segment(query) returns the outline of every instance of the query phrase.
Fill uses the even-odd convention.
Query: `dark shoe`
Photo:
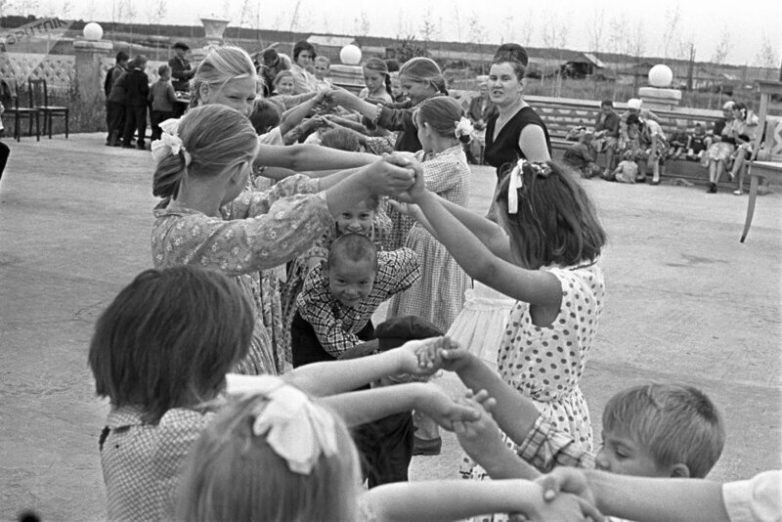
[[[422,439],[416,436],[414,438],[414,446],[412,454],[415,456],[433,456],[441,454],[442,444],[441,436],[434,439]]]
[[[717,187],[716,183],[710,183],[708,188],[707,193],[717,193]]]
[[[146,149],[145,144],[144,142],[138,142],[137,144],[137,148],[141,150],[145,150]]]
[[[635,182],[638,183],[645,183],[646,181],[646,176],[639,176],[635,178]]]

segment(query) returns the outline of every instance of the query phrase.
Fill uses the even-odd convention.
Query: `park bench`
[[[532,106],[545,122],[551,139],[552,155],[556,158],[560,158],[566,149],[574,143],[565,138],[569,130],[579,126],[593,127],[600,109],[600,101],[542,97],[538,96],[525,96],[525,100]],[[689,134],[694,130],[696,124],[700,123],[707,131],[713,127],[714,122],[722,117],[722,111],[687,108],[678,108],[671,110],[652,110],[658,117],[666,136],[670,137],[681,129],[686,129]],[[666,161],[663,177],[684,179],[692,183],[703,184],[708,183],[708,171],[697,162],[678,159]],[[614,102],[614,110],[621,115],[627,110],[627,104],[623,102]],[[729,184],[725,175],[724,183]]]

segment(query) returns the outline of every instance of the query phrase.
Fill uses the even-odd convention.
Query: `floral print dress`
[[[219,271],[235,278],[255,307],[255,325],[249,353],[232,371],[247,374],[280,374],[286,370],[286,354],[276,351],[263,319],[264,305],[259,271],[273,268],[290,260],[304,251],[331,226],[332,220],[324,198],[314,194],[319,188],[319,182],[302,175],[296,175],[282,181],[267,191],[247,190],[221,210],[221,217],[209,216],[197,210],[178,208],[164,208],[155,210],[156,219],[152,233],[152,251],[154,266],[158,268],[192,264]]]

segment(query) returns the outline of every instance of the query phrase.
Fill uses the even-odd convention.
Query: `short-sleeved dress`
[[[543,129],[547,147],[550,155],[551,151],[550,138],[546,125],[537,113],[529,106],[525,106],[516,113],[499,131],[495,137],[495,127],[500,113],[493,114],[487,122],[486,133],[486,141],[484,156],[486,162],[495,167],[498,179],[505,173],[509,165],[515,164],[520,158],[527,158],[519,146],[519,138],[523,129],[529,125],[536,125]]]
[[[394,296],[388,309],[388,318],[413,315],[430,321],[443,332],[447,331],[462,308],[466,291],[469,286],[469,278],[443,245],[438,241],[420,224],[416,223],[409,231],[404,246],[413,250],[417,253],[422,265],[422,278],[406,290]],[[426,188],[449,201],[462,206],[467,205],[471,172],[461,145],[456,145],[426,159],[422,163]],[[424,156],[419,153],[419,159]]]
[[[588,407],[579,386],[588,354],[593,344],[599,319],[604,305],[605,285],[603,273],[598,261],[570,267],[551,266],[542,268],[557,277],[561,283],[563,295],[559,313],[550,326],[540,327],[532,324],[529,303],[517,301],[511,311],[499,351],[498,370],[503,380],[525,396],[533,400],[541,414],[557,429],[568,433],[584,448],[591,451],[593,439]],[[472,479],[482,480],[488,477],[484,470],[466,458],[461,474]],[[496,522],[507,519],[504,514],[474,518],[473,522]],[[515,449],[515,444],[506,438],[508,445]]]
[[[268,191],[245,191],[235,200],[221,209],[221,217],[208,216],[197,210],[174,208],[164,208],[155,211],[156,220],[152,232],[152,251],[154,266],[158,268],[192,264],[219,271],[235,278],[255,307],[255,325],[250,349],[246,358],[239,362],[234,372],[249,374],[278,374],[285,371],[289,354],[277,352],[264,322],[263,316],[264,304],[259,271],[272,268],[284,263],[301,253],[331,226],[332,219],[324,199],[312,193],[318,189],[318,182],[302,175],[296,175],[281,181]]]

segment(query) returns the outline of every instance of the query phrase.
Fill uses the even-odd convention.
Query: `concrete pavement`
[[[123,285],[150,265],[149,237],[155,200],[151,194],[152,160],[147,152],[104,147],[101,134],[84,134],[50,140],[11,142],[11,157],[0,185],[0,451],[0,517],[7,519],[26,507],[38,510],[45,520],[99,520],[106,516],[97,442],[108,405],[96,399],[85,358],[95,318]],[[673,380],[698,385],[710,395],[724,414],[728,435],[725,452],[711,477],[730,480],[780,466],[780,386],[782,198],[778,193],[759,198],[754,225],[745,244],[738,243],[747,199],[727,193],[708,195],[702,188],[614,184],[588,179],[584,184],[593,197],[610,238],[603,260],[608,289],[605,312],[582,384],[598,436],[602,406],[610,395],[627,386],[650,380]],[[453,478],[462,455],[453,437],[447,436],[442,456],[415,458],[411,474],[416,478]],[[471,207],[485,210],[494,184],[492,169],[475,168]],[[459,389],[452,375],[438,381],[450,391]]]

